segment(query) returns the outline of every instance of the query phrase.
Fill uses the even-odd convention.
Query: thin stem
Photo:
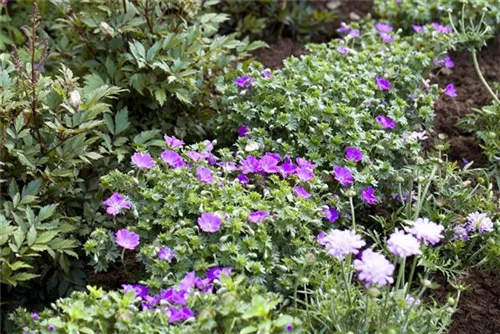
[[[474,50],[471,52],[473,61],[474,67],[479,78],[481,82],[486,89],[496,102],[500,104],[500,100],[496,94],[494,93],[492,89],[487,82],[482,74],[481,69],[480,71],[479,63],[477,57],[477,52],[478,51]]]
[[[149,16],[149,0],[146,0],[145,3],[145,18],[149,29],[151,34],[155,33],[153,31],[153,30],[151,22]]]
[[[412,282],[413,280],[413,276],[416,268],[417,260],[417,256],[415,256],[412,262],[412,264],[410,274],[408,280],[407,289],[406,287],[405,295],[410,291]]]
[[[406,314],[405,318],[406,318],[403,328],[402,333],[406,333],[406,329],[408,325],[410,319],[410,315],[412,310],[417,302],[422,296],[425,291],[426,291],[426,287],[424,286],[423,285],[422,289],[415,300],[410,306]]]
[[[123,7],[124,11],[124,13],[127,13],[127,9],[126,0],[122,0]]]
[[[400,284],[404,281],[404,273],[406,262],[406,257],[402,257],[399,261],[400,265],[397,280],[396,285],[396,289],[398,289],[400,288]]]
[[[354,232],[356,228],[355,214],[355,210],[353,202],[353,198],[351,195],[349,198],[351,208],[352,222],[352,228]]]

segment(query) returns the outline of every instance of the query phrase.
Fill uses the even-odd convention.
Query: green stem
[[[417,260],[417,256],[415,256],[412,262],[412,264],[410,274],[408,280],[408,284],[405,293],[405,295],[410,291],[412,282],[413,280],[413,276],[416,268]]]
[[[418,299],[419,300],[422,296],[425,291],[426,291],[426,287],[424,286],[423,285],[422,289],[415,300],[414,303],[411,304],[406,314],[405,319],[406,317],[403,328],[402,333],[406,333],[406,329],[408,325],[410,318],[410,316],[411,312],[415,305]],[[405,297],[406,299],[406,296]]]
[[[352,222],[352,230],[355,231],[356,229],[355,212],[355,210],[353,202],[353,198],[352,196],[350,197],[349,198],[351,208]]]
[[[406,257],[403,257],[402,259],[401,257],[399,261],[400,265],[397,280],[396,285],[396,289],[399,289],[402,282],[404,282],[404,273],[406,262]]]
[[[486,89],[496,102],[500,104],[500,100],[496,94],[494,93],[492,89],[486,81],[482,74],[481,69],[480,71],[479,63],[477,57],[477,52],[478,51],[474,50],[471,52],[473,61],[474,67],[479,78],[481,82]]]

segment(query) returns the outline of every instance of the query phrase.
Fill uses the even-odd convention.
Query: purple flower
[[[356,29],[351,29],[348,35],[348,36],[352,38],[359,37],[360,33],[360,31]]]
[[[428,139],[428,136],[426,135],[426,131],[419,132],[417,131],[413,131],[408,137],[409,140],[415,140],[422,141]]]
[[[243,174],[239,174],[237,177],[237,178],[241,185],[242,184],[247,184],[251,181],[250,180],[247,176]]]
[[[396,228],[395,232],[390,235],[387,242],[387,246],[391,253],[396,256],[401,257],[406,257],[414,255],[421,254],[420,247],[420,243],[415,237],[410,234],[407,234],[403,231],[399,231]]]
[[[382,255],[370,249],[367,249],[361,253],[361,259],[354,260],[354,267],[358,272],[358,279],[364,282],[366,287],[373,285],[381,287],[393,282],[394,265],[393,265]]]
[[[214,233],[218,231],[219,231],[221,223],[221,218],[215,214],[206,212],[207,213],[202,213],[202,214],[198,219],[197,221],[202,231],[209,233]]]
[[[414,30],[416,32],[421,34],[425,32],[425,28],[422,26],[413,24],[412,27]]]
[[[262,76],[266,79],[268,79],[272,78],[272,73],[270,69],[265,69],[261,72]]]
[[[259,223],[266,219],[269,215],[270,214],[266,211],[264,211],[258,210],[260,211],[255,211],[249,214],[248,219],[251,223]]]
[[[232,270],[231,268],[227,268],[213,267],[215,268],[208,269],[206,273],[207,278],[211,281],[218,280],[220,279],[220,275],[223,274],[230,277]]]
[[[340,26],[337,31],[342,34],[343,34],[347,33],[351,31],[351,29],[345,22],[341,22],[340,25]]]
[[[296,173],[297,169],[297,166],[292,163],[289,157],[285,157],[284,163],[280,166],[279,166],[281,170],[281,175],[286,178],[287,177]]]
[[[334,169],[334,177],[342,186],[346,186],[352,183],[353,181],[353,177],[352,173],[348,168],[342,167],[337,167],[335,168]]]
[[[241,125],[238,130],[238,137],[244,137],[249,133],[250,129],[247,125]]]
[[[421,302],[420,299],[412,297],[413,296],[407,295],[405,298],[405,302],[407,306],[415,305],[416,306],[420,305]]]
[[[152,168],[155,164],[154,160],[152,158],[149,154],[136,152],[136,154],[135,152],[131,158],[131,160],[132,164],[136,165],[139,169],[148,169]]]
[[[174,168],[186,167],[187,165],[182,158],[177,152],[168,150],[166,150],[161,153],[161,157],[164,162]]]
[[[196,275],[194,271],[187,273],[183,279],[179,282],[179,290],[184,291],[188,291],[194,287],[195,285],[195,283]]]
[[[196,162],[200,161],[204,159],[203,155],[195,151],[188,151],[186,154],[191,160]]]
[[[445,89],[444,94],[452,98],[457,97],[457,93],[455,88],[453,84],[451,83],[447,85]]]
[[[362,200],[366,203],[371,205],[378,201],[379,199],[380,198],[373,193],[375,193],[375,189],[371,187],[367,187],[369,188],[363,188],[361,191]]]
[[[169,323],[173,323],[188,319],[195,316],[195,313],[190,309],[185,307],[180,309],[176,308],[170,308],[169,311]]]
[[[346,159],[350,161],[357,162],[361,161],[363,157],[363,155],[359,149],[352,147],[347,147],[345,150],[345,155]]]
[[[385,91],[383,90],[388,90],[392,88],[392,87],[389,81],[380,77],[377,76],[376,79],[376,83],[379,89]]]
[[[385,33],[383,33],[383,32],[379,34],[383,42],[387,43],[391,43],[395,40],[395,36]]]
[[[291,324],[287,324],[285,328],[287,331],[292,331],[293,329],[293,325]]]
[[[469,164],[470,161],[466,158],[464,157],[462,157],[462,161],[465,165]]]
[[[333,256],[339,260],[343,260],[347,254],[357,254],[361,248],[367,244],[362,240],[360,236],[355,233],[355,231],[347,230],[332,230],[327,234],[321,237],[321,244],[327,248],[327,254]]]
[[[125,249],[133,250],[139,245],[140,241],[140,237],[137,233],[131,232],[126,229],[120,229],[120,230],[116,232],[115,242],[121,247]]]
[[[56,329],[55,328],[53,325],[49,325],[48,328],[49,331],[52,332]]]
[[[307,168],[298,168],[296,172],[297,176],[299,177],[300,181],[306,182],[313,179],[315,176],[314,172],[311,169]]]
[[[339,217],[339,213],[337,209],[333,207],[329,207],[323,211],[323,213],[326,219],[331,223],[335,222]]]
[[[387,117],[383,115],[378,115],[375,119],[377,123],[378,123],[385,129],[391,129],[395,128],[396,125],[394,121],[388,117]]]
[[[338,53],[343,55],[351,53],[351,50],[345,47],[341,46],[337,46],[336,49]]]
[[[452,68],[454,67],[454,63],[450,57],[446,52],[445,54],[445,58],[441,60],[437,59],[435,59],[434,64],[437,66],[443,66],[446,68]]]
[[[276,173],[280,171],[280,167],[277,166],[281,159],[279,155],[271,153],[266,153],[260,160],[260,166],[261,170],[267,173]]]
[[[147,296],[148,296],[149,291],[149,287],[139,284],[130,285],[128,284],[122,284],[121,286],[125,294],[131,291],[134,291],[136,298],[143,298],[143,299]]]
[[[454,235],[453,233],[453,237],[455,238],[463,240],[461,241],[465,241],[469,240],[469,237],[467,229],[461,225],[458,225],[453,228]]]
[[[235,171],[239,170],[239,169],[234,162],[221,162],[217,164],[224,170],[224,171],[229,173]]]
[[[466,229],[469,231],[479,231],[479,233],[489,232],[493,231],[494,227],[494,225],[492,221],[486,214],[477,212],[472,212],[474,213],[470,213],[467,217],[468,224],[466,225]]]
[[[308,169],[314,170],[317,166],[310,161],[299,157],[300,158],[296,158],[296,161],[299,167],[306,168],[310,168]]]
[[[303,187],[299,186],[295,186],[293,189],[295,195],[301,198],[306,199],[310,197],[311,196]]]
[[[388,33],[392,31],[393,29],[393,27],[391,25],[383,23],[376,23],[375,26],[376,30],[382,33]]]
[[[33,313],[32,314],[32,318],[35,322],[36,321],[39,319],[39,314],[35,312]]]
[[[431,25],[436,31],[440,33],[447,34],[452,32],[452,28],[448,26],[444,26],[440,24],[436,23],[432,23]]]
[[[254,78],[249,76],[241,76],[236,79],[235,82],[236,85],[241,88],[251,88],[253,84],[254,80]]]
[[[439,242],[443,237],[442,233],[444,229],[444,227],[433,222],[426,218],[419,218],[413,222],[412,222],[410,227],[405,227],[405,231],[412,234],[419,240],[427,244],[431,244],[433,245]]]
[[[197,167],[196,169],[196,173],[198,178],[202,183],[206,184],[210,184],[214,183],[214,180],[213,175],[210,169],[203,167]]]
[[[168,146],[172,148],[176,147],[180,147],[184,145],[184,143],[183,141],[178,139],[174,136],[171,136],[171,137],[165,134],[164,137],[165,140]]]
[[[256,173],[260,172],[261,170],[260,163],[258,159],[256,157],[252,156],[247,156],[245,159],[240,162],[241,166],[241,170],[243,174]]]
[[[130,209],[131,207],[131,203],[125,200],[120,194],[115,192],[107,200],[102,203],[107,206],[106,211],[109,214],[115,216],[119,214],[121,209]]]
[[[163,260],[169,262],[174,259],[176,255],[175,251],[172,250],[168,247],[163,247],[158,253],[157,255],[160,260]]]
[[[186,300],[187,291],[185,290],[177,290],[173,288],[169,288],[161,294],[161,300],[164,300],[170,303],[176,304],[179,305],[187,305],[187,298]]]

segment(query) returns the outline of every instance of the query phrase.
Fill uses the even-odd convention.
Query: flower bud
[[[396,182],[398,183],[402,183],[404,182],[404,178],[400,176],[397,176],[395,179]]]
[[[101,22],[99,26],[100,29],[102,33],[108,36],[112,36],[114,34],[114,30],[110,25],[105,22]]]
[[[345,190],[345,195],[349,197],[354,197],[356,195],[356,191],[354,189],[350,189],[346,191]]]
[[[455,305],[455,299],[451,297],[450,296],[447,300],[447,303],[450,305]]]
[[[380,294],[380,290],[378,288],[374,287],[370,287],[367,291],[367,293],[370,297],[375,298],[379,296]]]
[[[79,93],[77,90],[73,90],[70,94],[69,101],[72,106],[74,109],[78,109],[81,102],[81,98]]]
[[[312,263],[316,262],[316,258],[315,254],[311,253],[309,253],[305,255],[305,257],[308,263]]]

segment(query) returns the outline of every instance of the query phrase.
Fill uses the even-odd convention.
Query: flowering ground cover
[[[8,333],[496,333],[499,285],[496,275],[500,266],[499,129],[497,38],[499,4],[487,2],[459,3],[443,0],[443,7],[421,0],[415,8],[412,1],[368,2],[274,2],[153,0],[96,2],[47,2],[3,1],[0,14],[2,36],[0,40],[1,184],[0,240],[1,328]],[[283,41],[291,40],[300,57],[284,58]],[[266,45],[256,38],[265,38],[272,51],[252,51]],[[461,149],[461,140],[473,142],[468,151]],[[249,57],[250,52],[263,59],[267,66]],[[322,42],[301,46],[304,41]]]

